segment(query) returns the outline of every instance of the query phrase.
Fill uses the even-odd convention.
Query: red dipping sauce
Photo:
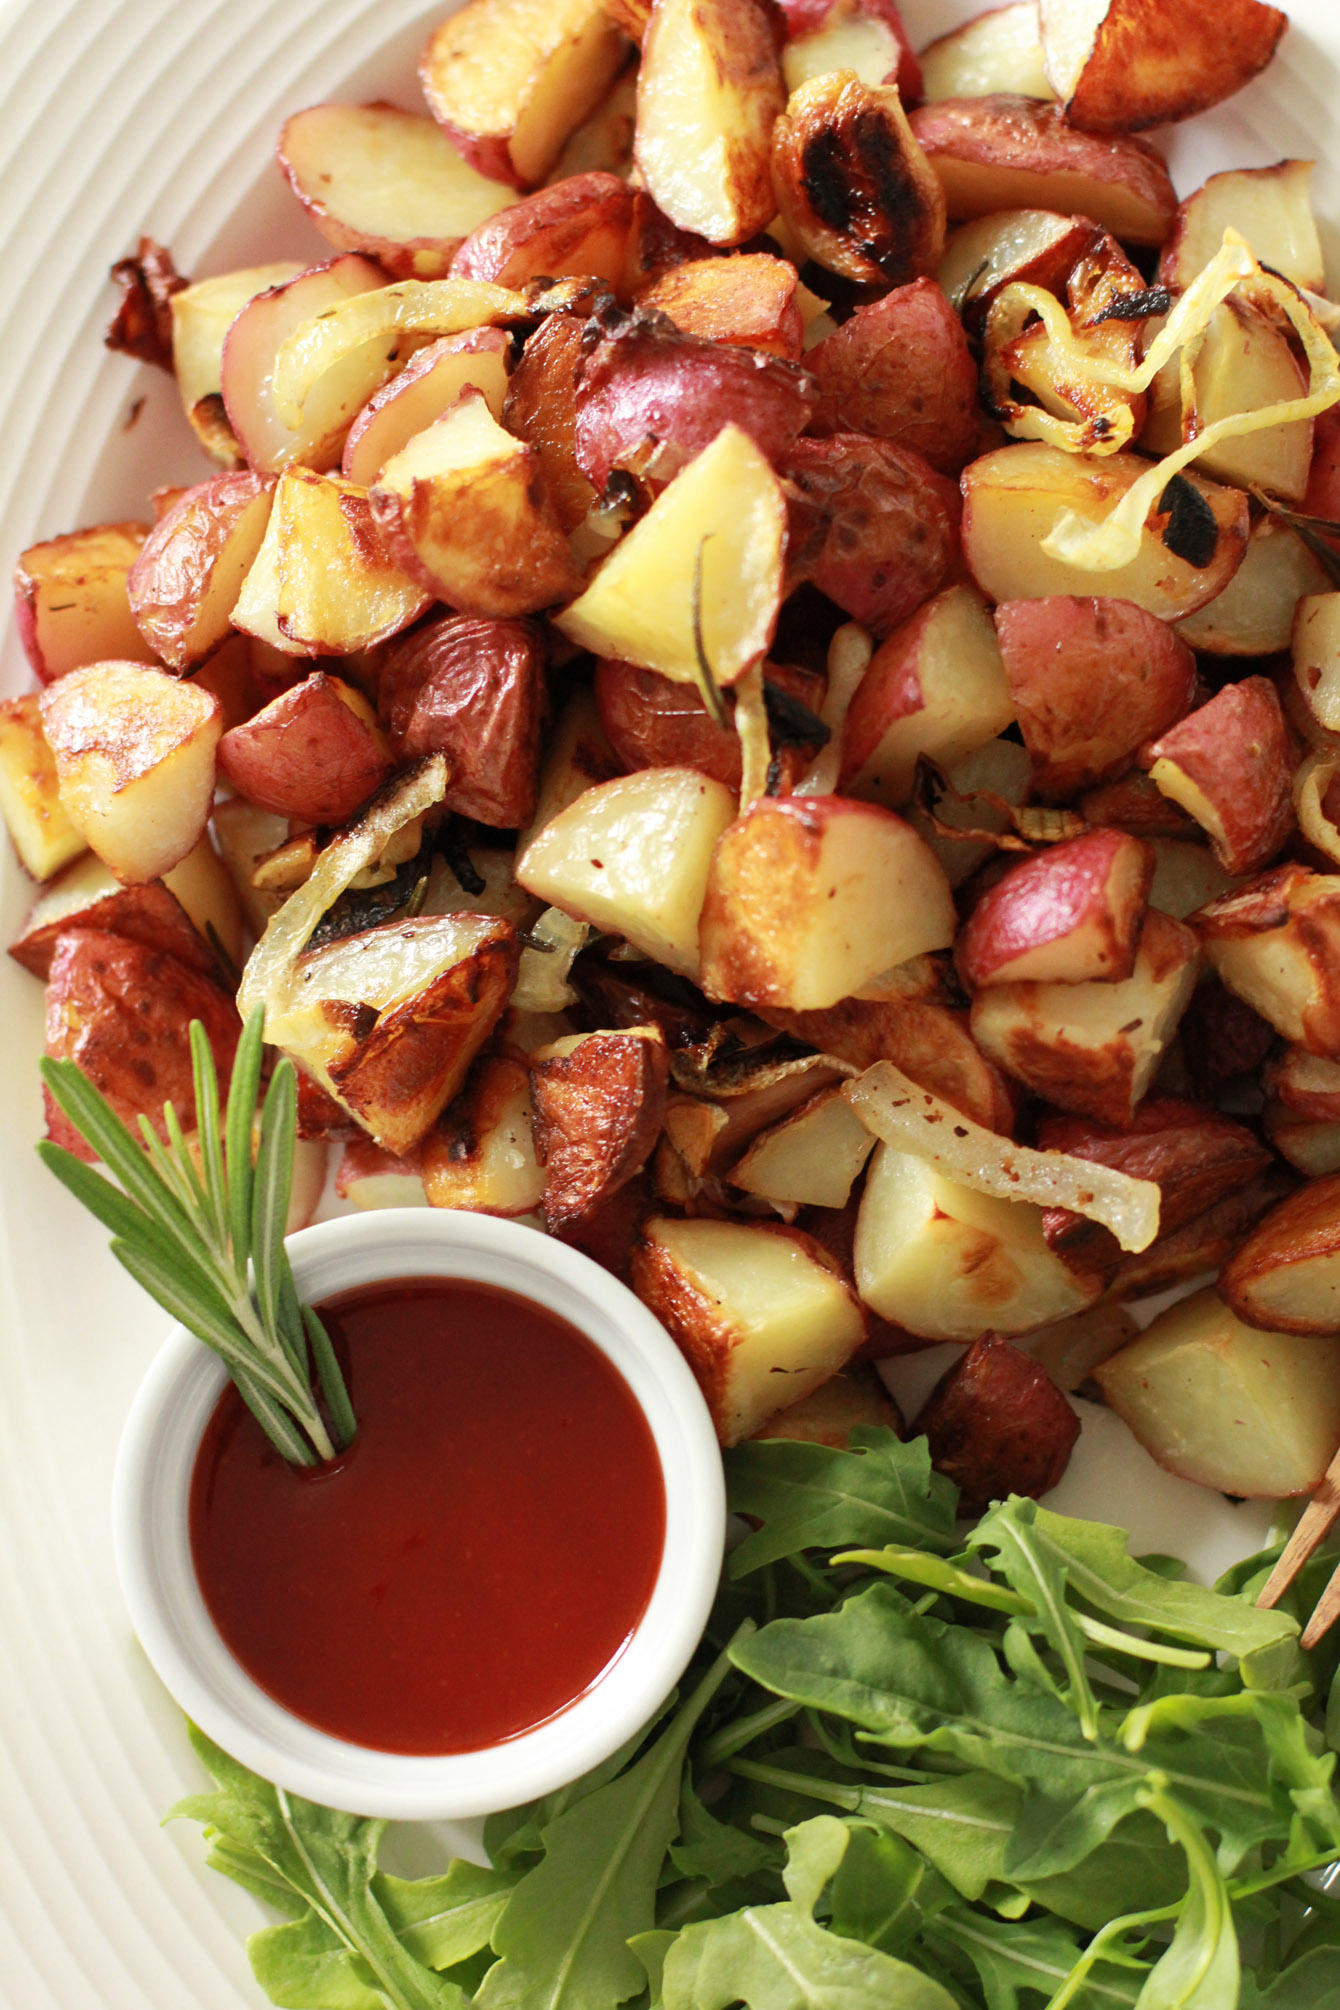
[[[665,1540],[665,1487],[651,1430],[624,1378],[586,1336],[533,1302],[485,1285],[435,1278],[372,1284],[327,1300],[318,1308],[344,1364],[359,1428],[354,1444],[330,1467],[296,1469],[274,1450],[230,1383],[203,1434],[190,1485],[190,1537],[199,1587],[221,1636],[250,1676],[281,1705],[325,1732],[388,1753],[438,1755],[478,1750],[532,1729],[580,1698],[619,1654],[648,1606]]]

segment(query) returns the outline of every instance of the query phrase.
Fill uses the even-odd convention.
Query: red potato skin
[[[1001,92],[971,99],[949,99],[920,108],[909,117],[912,131],[933,166],[939,155],[1000,170],[1006,181],[995,199],[967,209],[950,205],[950,216],[982,213],[988,209],[1033,206],[1081,209],[1078,184],[1065,198],[1050,192],[1046,201],[1034,197],[1024,177],[1053,178],[1061,174],[1075,175],[1082,183],[1109,182],[1134,194],[1144,209],[1146,227],[1135,237],[1126,229],[1112,233],[1126,240],[1161,245],[1169,235],[1177,210],[1177,198],[1164,161],[1150,144],[1130,134],[1104,139],[1071,128],[1060,106]]]
[[[1203,791],[1221,824],[1221,832],[1210,831],[1211,845],[1218,863],[1232,875],[1257,873],[1278,854],[1294,825],[1291,785],[1298,754],[1273,683],[1258,675],[1228,686],[1161,736],[1148,751],[1149,762],[1170,761]]]
[[[1093,52],[1065,110],[1072,124],[1094,133],[1125,132],[1186,119],[1229,97],[1269,63],[1288,24],[1288,16],[1276,7],[1243,1],[1226,9],[1219,0],[1180,0],[1175,10],[1143,5],[1112,8],[1098,29]],[[1169,89],[1170,81],[1179,79],[1181,87]]]
[[[1105,597],[1052,596],[999,604],[995,616],[997,635],[1022,737],[1034,764],[1034,786],[1047,799],[1062,798],[1122,774],[1138,748],[1182,719],[1194,701],[1197,674],[1194,654],[1166,623],[1133,603]]]
[[[634,195],[627,183],[611,173],[593,171],[572,176],[538,191],[482,223],[461,245],[451,261],[450,276],[491,282],[504,287],[519,288],[532,279],[589,275],[617,288],[625,271],[634,219]]]
[[[604,658],[597,664],[595,694],[603,729],[627,772],[649,767],[692,767],[738,791],[741,782],[742,758],[739,736],[731,726],[720,727],[711,719],[695,689],[638,666]],[[823,696],[823,682],[817,675],[788,666],[767,664],[765,679],[816,712]],[[787,746],[775,755],[782,793],[790,792],[817,751],[817,747]]]
[[[1317,416],[1314,422],[1314,443],[1307,490],[1300,508],[1303,513],[1333,522],[1340,521],[1340,409],[1333,407]]]
[[[190,668],[190,658],[183,645],[199,599],[201,565],[216,554],[239,521],[263,493],[274,487],[273,478],[244,471],[223,473],[180,492],[155,523],[126,579],[132,612],[142,635],[169,668],[181,672]]]
[[[451,775],[444,801],[445,807],[495,828],[511,829],[526,824],[534,813],[538,788],[541,729],[546,700],[544,640],[535,624],[519,619],[447,615],[433,618],[387,650],[381,673],[379,708],[397,758],[404,763],[438,751],[447,755]]]
[[[955,1361],[936,1385],[912,1428],[927,1437],[932,1464],[961,1488],[960,1513],[978,1515],[992,1502],[1016,1493],[1039,1499],[1059,1483],[1080,1433],[1080,1420],[1064,1395],[1038,1363],[999,1336],[988,1333]]]
[[[674,224],[660,209],[645,189],[635,189],[634,215],[622,292],[631,298],[638,295],[651,283],[666,273],[688,262],[715,258],[721,255],[718,248],[699,235]]]
[[[137,941],[96,929],[72,928],[61,936],[52,955],[47,989],[46,1054],[75,1061],[132,1129],[143,1114],[164,1142],[163,1104],[171,1100],[186,1131],[196,1125],[189,1025],[197,1017],[205,1027],[225,1097],[241,1025],[233,1000],[219,983],[171,955]],[[49,1137],[89,1164],[97,1157],[44,1089]]]
[[[573,1229],[603,1210],[619,1189],[641,1172],[660,1134],[666,1103],[669,1058],[664,1043],[625,1033],[596,1033],[568,1056],[532,1063],[530,1074],[536,1155],[548,1175],[543,1211],[550,1229]]]
[[[791,447],[810,420],[814,399],[813,381],[800,366],[773,356],[685,335],[665,316],[640,313],[605,338],[585,359],[577,385],[574,450],[579,467],[598,491],[603,492],[613,470],[634,465],[646,442],[662,443],[654,480],[658,486],[711,443],[728,422],[739,426],[774,463]]]
[[[345,823],[392,772],[394,765],[381,734],[342,700],[339,680],[317,671],[267,705],[251,719],[225,734],[219,744],[219,769],[237,792],[259,807],[318,825]]]
[[[552,312],[528,338],[509,383],[502,419],[507,429],[536,450],[542,483],[550,496],[565,534],[577,528],[597,500],[596,490],[576,462],[577,382],[585,354],[583,334],[586,323],[572,315]]]
[[[1174,1233],[1262,1175],[1273,1163],[1272,1154],[1251,1131],[1209,1106],[1171,1097],[1148,1097],[1125,1126],[1108,1125],[1070,1114],[1047,1113],[1037,1125],[1038,1148],[1063,1152],[1157,1184],[1161,1193],[1159,1239]],[[1052,1248],[1087,1268],[1115,1268],[1123,1254],[1111,1232],[1063,1207],[1044,1210],[1043,1231]]]
[[[960,321],[936,281],[922,277],[861,308],[809,352],[806,361],[820,389],[809,430],[817,438],[843,433],[870,434],[921,454],[940,473],[956,476],[977,451],[980,423],[977,368]]]
[[[1075,971],[1074,982],[1096,977],[1122,980],[1131,974],[1155,865],[1154,852],[1137,837],[1109,827],[1092,831],[1033,855],[1012,866],[981,895],[958,938],[954,957],[961,977],[971,989],[993,980],[1008,981],[1012,964],[1033,947],[1064,938],[1089,923],[1101,936],[1096,955]]]
[[[84,909],[42,928],[21,934],[10,947],[9,954],[34,975],[47,981],[53,960],[62,940],[75,930],[96,932],[164,954],[206,979],[216,978],[219,966],[214,952],[194,927],[174,894],[158,881],[116,888]]]
[[[1276,1041],[1275,1028],[1207,971],[1201,976],[1179,1029],[1181,1048],[1195,1092],[1211,1099],[1226,1082],[1243,1075],[1257,1075]]]
[[[958,555],[962,503],[957,487],[916,453],[886,441],[843,432],[822,440],[798,439],[777,465],[793,491],[788,497],[788,591],[807,582],[881,638],[907,619],[944,584]]]

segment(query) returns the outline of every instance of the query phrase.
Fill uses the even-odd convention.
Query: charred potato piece
[[[1333,1334],[1340,1330],[1340,1174],[1310,1181],[1262,1220],[1221,1272],[1218,1288],[1227,1305],[1246,1323],[1273,1331],[1296,1334]]]
[[[616,1032],[597,1032],[559,1045],[568,1051],[551,1053],[541,1050],[530,1066],[537,1155],[548,1176],[543,1198],[546,1222],[560,1231],[588,1219],[644,1166],[660,1132],[665,1110],[668,1056],[659,1027],[643,1027]]]
[[[979,1340],[943,1375],[915,1420],[915,1429],[927,1437],[933,1466],[960,1486],[960,1512],[979,1515],[990,1502],[1015,1494],[1039,1498],[1060,1482],[1080,1433],[1080,1419],[1043,1366],[994,1333]]]

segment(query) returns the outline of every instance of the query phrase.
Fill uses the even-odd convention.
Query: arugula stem
[[[780,1698],[749,1715],[732,1721],[708,1739],[698,1754],[699,1762],[706,1770],[717,1767],[773,1728],[797,1715],[802,1705],[795,1701]]]

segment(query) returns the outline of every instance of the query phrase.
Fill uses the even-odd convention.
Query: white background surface
[[[196,1826],[158,1827],[163,1809],[201,1783],[176,1716],[132,1642],[112,1574],[106,1507],[116,1435],[131,1394],[167,1324],[106,1257],[103,1233],[43,1175],[31,1151],[40,1131],[41,987],[5,957],[0,960],[0,1666],[0,2003],[4,2010],[239,2010],[259,2002],[241,1944],[260,1911],[228,1881],[206,1872]],[[327,97],[388,97],[419,109],[413,57],[445,7],[386,0],[40,0],[0,7],[0,564],[29,543],[88,522],[146,515],[149,489],[205,473],[165,377],[104,353],[99,338],[115,300],[104,274],[146,231],[172,246],[182,271],[198,276],[262,257],[326,255],[270,163],[283,114]],[[1292,0],[1293,29],[1273,70],[1231,105],[1170,138],[1174,176],[1184,194],[1209,170],[1325,151],[1340,87],[1340,19],[1331,0]],[[1096,1411],[1057,1505],[1135,1524],[1141,1546],[1192,1549],[1209,1569],[1252,1538],[1214,1498],[1160,1480],[1110,1417]],[[918,45],[975,11],[972,0],[906,0],[904,11]],[[0,863],[0,930],[10,939],[32,894],[6,848]],[[1315,184],[1334,272],[1340,272],[1340,181],[1328,164]],[[394,1845],[405,1867],[430,1867],[436,1839],[400,1834]],[[4,690],[27,688],[28,675],[11,629],[0,662]],[[138,398],[147,401],[132,431],[123,430]]]

